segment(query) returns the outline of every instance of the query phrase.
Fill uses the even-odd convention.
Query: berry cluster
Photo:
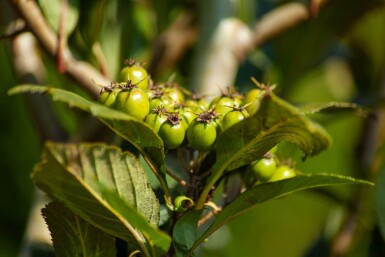
[[[130,60],[126,67],[122,69],[119,75],[119,81],[108,86],[104,86],[101,91],[99,101],[105,105],[122,111],[140,120],[144,121],[159,135],[167,149],[175,149],[181,146],[189,146],[201,152],[208,152],[214,148],[218,135],[258,111],[261,98],[269,88],[256,82],[258,88],[252,89],[244,96],[235,91],[229,90],[221,95],[214,98],[211,102],[188,91],[175,83],[156,84],[150,79],[146,70],[139,64],[134,61]],[[264,158],[249,165],[258,182],[274,181],[295,176],[296,172],[286,165],[277,166],[276,158]]]
[[[226,130],[240,121],[255,113],[259,107],[259,103],[264,91],[263,89],[254,89],[248,92],[245,97],[237,92],[229,92],[216,97],[210,102],[203,98],[189,92],[175,83],[154,84],[149,77],[146,70],[139,64],[133,61],[129,61],[126,67],[122,69],[119,75],[119,81],[103,87],[100,93],[99,101],[105,105],[122,111],[132,116],[149,124],[153,129],[162,139],[167,149],[174,149],[184,144],[188,144],[198,151],[206,152],[212,149],[219,134]]]

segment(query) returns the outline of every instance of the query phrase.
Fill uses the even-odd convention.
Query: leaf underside
[[[48,94],[56,101],[62,102],[67,104],[71,107],[75,107],[87,112],[98,118],[117,134],[132,144],[157,167],[162,171],[165,171],[164,162],[165,156],[163,142],[157,134],[145,123],[122,112],[118,111],[88,100],[74,93],[61,89],[43,86],[29,85],[20,85],[9,90],[8,93],[11,95],[23,93],[33,93]]]
[[[159,220],[159,203],[147,180],[146,175],[137,158],[129,153],[123,153],[116,147],[107,146],[103,144],[59,144],[47,143],[40,163],[36,165],[32,174],[32,178],[37,186],[54,198],[62,202],[76,214],[103,231],[127,241],[135,250],[139,250],[147,256],[154,256],[156,252],[164,252],[168,250],[170,239],[167,235],[156,228]]]
[[[280,198],[302,190],[318,187],[347,184],[374,185],[370,182],[361,180],[357,180],[350,177],[328,174],[304,174],[293,178],[270,183],[261,184],[250,189],[245,192],[228,205],[218,214],[213,218],[211,223],[206,230],[200,231],[197,226],[197,222],[203,210],[188,213],[177,222],[174,233],[174,245],[178,256],[194,256],[194,252],[199,245],[210,235],[219,228],[236,217],[266,201]]]
[[[112,235],[106,233],[98,229],[75,214],[59,202],[52,202],[42,209],[42,214],[50,230],[56,257],[88,256],[97,257],[116,256],[115,239]]]

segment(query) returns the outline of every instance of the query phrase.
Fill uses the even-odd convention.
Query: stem
[[[152,171],[156,176],[164,193],[165,197],[167,201],[172,202],[171,195],[171,193],[168,186],[164,176],[162,175],[160,170],[155,167],[150,159],[145,155],[143,155],[144,158],[147,163]]]
[[[15,0],[13,1],[9,0],[20,14],[45,51],[52,57],[56,58],[58,54],[58,40],[55,34],[49,26],[43,16],[36,2],[27,0]],[[100,89],[92,82],[95,81],[100,84],[109,84],[109,81],[104,77],[93,67],[88,63],[76,60],[73,56],[68,47],[64,47],[63,52],[63,62],[66,68],[65,73],[67,75],[71,78],[80,86],[87,91],[90,95],[96,99],[98,97]]]
[[[64,50],[66,46],[66,30],[65,32],[66,26],[66,22],[65,24],[67,14],[68,4],[68,0],[63,0],[62,2],[60,15],[59,26],[58,43],[58,47],[57,51],[58,51],[57,57],[57,61],[58,69],[60,73],[64,73],[66,68],[65,65],[63,55],[64,57]]]
[[[197,159],[194,162],[194,164],[192,168],[194,174],[196,174],[198,171],[201,165],[204,158],[205,158],[206,154],[205,152],[199,152],[198,155]]]
[[[214,176],[214,177],[211,178],[208,183],[204,188],[200,195],[198,200],[196,203],[195,210],[199,210],[203,208],[207,198],[212,188],[215,184],[220,178],[221,177],[223,172],[216,172]]]
[[[101,46],[99,42],[98,41],[94,43],[92,47],[92,51],[99,65],[101,73],[106,77],[109,77],[109,73],[107,61]]]
[[[166,170],[167,174],[180,184],[181,186],[185,187],[187,186],[187,182],[184,180],[178,177],[175,173],[170,170],[171,169],[166,168]]]
[[[265,43],[271,40],[286,31],[294,27],[302,22],[307,20],[317,13],[319,8],[323,6],[328,0],[320,0],[318,3],[316,12],[313,8],[315,7],[314,2],[310,10],[307,6],[303,4],[298,2],[294,2],[288,3],[274,9],[263,16],[258,23],[254,27],[253,43],[253,47],[256,48]]]
[[[189,168],[186,163],[185,160],[184,156],[181,149],[179,148],[177,148],[177,156],[182,166],[182,168],[186,171],[184,172],[188,172],[189,170]]]
[[[203,217],[198,221],[198,227],[202,225],[213,217],[217,215],[222,209],[222,208],[217,206],[213,203],[211,202],[209,202],[204,205],[206,206],[210,206],[213,210]]]

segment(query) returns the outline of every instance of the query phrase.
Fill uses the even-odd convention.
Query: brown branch
[[[318,2],[312,1],[309,11],[309,7],[297,2],[288,3],[276,8],[272,11],[263,16],[254,28],[254,33],[253,44],[255,48],[272,39],[293,27],[304,21],[309,19],[318,13],[318,9],[324,5],[328,0],[319,0]]]
[[[98,42],[94,42],[92,46],[92,52],[98,63],[101,74],[106,77],[109,77],[110,72],[109,71],[106,57],[105,56],[102,48],[99,42],[97,41]]]
[[[218,214],[222,209],[222,208],[217,206],[213,203],[211,202],[209,202],[204,205],[212,208],[212,211],[211,211],[201,218],[198,222],[198,227],[199,227]]]
[[[180,178],[173,172],[169,169],[167,167],[166,171],[167,175],[168,175],[172,178],[178,183],[182,186],[184,187],[188,186],[187,185],[186,181],[181,178]]]
[[[58,52],[58,41],[57,37],[47,23],[35,1],[21,0],[10,0],[13,4],[46,52],[54,58],[57,58]],[[104,77],[93,67],[88,63],[76,60],[72,55],[69,49],[65,48],[63,51],[63,62],[66,68],[65,73],[89,93],[92,97],[97,98],[99,94],[100,88],[94,84],[94,81],[99,84],[107,84],[110,82]]]
[[[66,47],[66,21],[68,5],[68,0],[63,0],[62,2],[60,14],[58,40],[58,42],[59,40],[57,52],[58,51],[57,59],[57,63],[58,69],[60,73],[64,73],[65,71],[65,66],[63,58],[64,54],[64,50]]]

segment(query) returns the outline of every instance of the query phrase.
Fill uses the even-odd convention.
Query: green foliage
[[[155,252],[155,247],[160,253],[166,251],[170,242],[168,236],[155,227],[159,220],[159,204],[148,182],[144,171],[135,157],[128,153],[121,153],[119,149],[99,144],[87,145],[64,145],[48,143],[43,154],[41,162],[34,169],[32,177],[37,186],[54,198],[62,202],[75,213],[101,230],[127,241],[133,250],[140,250],[146,256],[155,256],[148,251]]]
[[[306,156],[314,156],[331,145],[331,139],[328,134],[322,127],[306,118],[301,112],[291,105],[279,98],[274,93],[270,93],[270,95],[262,99],[259,111],[253,116],[240,122],[222,134],[218,141],[217,160],[231,160],[226,168],[228,170],[232,170],[247,164],[256,159],[262,158],[265,153],[281,141],[288,141],[299,146]]]
[[[46,93],[51,95],[54,101],[60,101],[72,106],[88,112],[94,116],[99,118],[116,133],[131,143],[141,151],[143,155],[152,159],[154,164],[162,171],[164,167],[164,156],[163,143],[161,140],[146,123],[140,121],[122,112],[110,109],[104,106],[87,100],[73,93],[59,89],[32,85],[24,85],[10,90],[9,94],[13,94],[27,92],[33,92],[42,94]]]
[[[327,174],[311,174],[307,175],[300,175],[294,178],[279,181],[275,182],[262,184],[254,187],[242,194],[236,199],[228,205],[214,217],[212,222],[209,227],[202,232],[198,233],[197,222],[199,220],[201,212],[193,212],[186,214],[183,218],[179,220],[176,226],[174,236],[175,245],[177,249],[178,256],[191,256],[196,248],[210,235],[216,230],[237,216],[266,201],[280,198],[301,190],[318,187],[345,184],[363,184],[372,185],[374,184],[366,181],[351,179],[353,178]]]
[[[61,145],[48,143],[41,162],[33,171],[33,180],[42,189],[54,198],[61,201],[82,218],[104,231],[127,241],[132,251],[139,250],[146,256],[159,256],[167,251],[171,241],[167,235],[153,227],[159,220],[159,205],[146,179],[145,174],[136,158],[128,154],[120,153],[118,149],[100,145]],[[300,190],[327,185],[353,183],[369,184],[371,183],[333,175],[303,175],[282,181],[264,184],[249,189],[222,210],[203,234],[197,236],[197,225],[209,192],[214,185],[222,176],[226,170],[230,171],[241,167],[263,157],[265,153],[278,143],[284,140],[297,144],[306,155],[313,155],[328,147],[331,141],[330,137],[320,126],[306,118],[298,109],[269,92],[261,101],[261,107],[256,114],[242,121],[225,131],[218,139],[217,148],[217,162],[213,164],[211,175],[200,195],[195,207],[199,211],[189,212],[175,225],[174,245],[179,256],[190,255],[202,241],[225,223],[259,203],[284,196]],[[86,100],[78,95],[59,89],[25,85],[17,87],[9,91],[10,94],[30,92],[49,93],[55,99],[89,112],[103,121],[119,134],[124,132],[123,137],[134,144],[144,155],[151,156],[146,147],[154,137],[158,138],[155,133],[142,133],[137,129],[148,128],[148,125],[125,114]],[[155,167],[157,164],[148,159],[150,166]],[[164,151],[163,145],[160,143],[159,153]],[[134,126],[122,128],[126,123]],[[147,222],[140,216],[146,217]],[[144,243],[142,237],[146,239]]]
[[[254,52],[243,52],[236,47],[234,61],[248,60],[239,66],[237,86],[252,76],[278,83],[277,89],[258,89],[257,101],[248,106],[242,103],[249,115],[231,128],[221,129],[221,117],[210,117],[217,126],[209,147],[198,148],[186,134],[179,147],[166,147],[157,130],[157,123],[134,117],[138,111],[128,114],[90,100],[63,74],[57,71],[56,57],[61,54],[39,51],[23,56],[27,64],[30,56],[44,59],[44,67],[35,68],[47,76],[40,83],[48,83],[56,88],[27,84],[11,89],[9,95],[31,92],[45,95],[62,104],[53,104],[64,131],[64,140],[78,142],[69,144],[47,143],[40,161],[32,173],[33,182],[54,199],[43,211],[58,256],[116,256],[116,237],[128,243],[127,254],[149,256],[199,256],[198,248],[219,228],[228,225],[233,234],[239,223],[228,223],[245,212],[257,214],[258,222],[246,221],[252,240],[263,241],[251,245],[252,250],[241,249],[232,251],[231,247],[243,241],[244,231],[232,239],[227,246],[207,252],[211,256],[256,256],[294,256],[293,252],[309,256],[321,245],[318,255],[329,249],[344,228],[343,220],[361,223],[363,235],[374,235],[353,244],[352,253],[345,253],[347,257],[369,256],[378,244],[374,231],[378,227],[385,239],[384,175],[383,152],[371,163],[374,148],[384,144],[378,125],[371,125],[371,110],[360,107],[359,103],[372,107],[381,125],[384,110],[375,106],[380,105],[385,63],[383,37],[384,17],[383,0],[367,1],[336,0],[321,6],[318,14],[316,1],[309,1],[311,14],[299,24],[282,24],[275,29],[273,22],[262,29],[253,30],[251,22],[269,20],[261,15],[274,7],[273,12],[290,5],[299,7],[299,2],[275,1],[189,1],[141,1],[101,0],[81,1],[37,0],[38,6],[59,40],[60,20],[67,2],[66,16],[62,24],[65,30],[64,44],[75,59],[87,62],[111,81],[115,81],[125,58],[136,57],[150,68],[152,79],[164,78],[169,83],[189,81],[190,86],[197,87],[206,72],[203,68],[214,52],[211,46],[212,38],[220,23],[227,17],[248,22],[253,37],[273,33],[273,37],[263,41]],[[19,179],[39,148],[37,136],[31,132],[31,123],[19,106],[14,107],[7,98],[3,108],[3,170],[11,170],[12,179]],[[293,233],[276,233],[287,228],[272,218],[275,213],[255,212],[257,205],[307,189],[311,192],[305,202],[311,211],[301,213],[307,208],[297,208],[298,220],[288,219],[283,222],[298,227],[307,218],[306,230],[314,230],[310,235],[297,228]],[[280,166],[292,167],[299,175],[293,178],[275,182],[248,180],[249,164],[272,155],[267,151],[279,144],[276,156]],[[116,134],[114,145],[127,140],[139,156],[123,151],[118,147],[100,143],[84,143],[78,129],[82,128],[84,134],[99,132],[84,118],[91,113]],[[3,68],[0,85],[15,85],[20,66],[16,51],[10,53],[19,36],[17,30],[11,42],[0,41],[0,62]],[[374,185],[368,181],[352,179],[349,175],[371,181],[377,178],[375,193],[377,221],[372,220],[370,189],[354,187],[328,187],[333,185],[354,184],[362,186]],[[18,14],[10,12],[5,1],[0,4],[0,37],[15,25],[2,22]],[[22,191],[24,196],[30,193],[24,181],[16,186],[6,177],[0,186],[7,192]],[[155,196],[143,168],[155,174],[161,186]],[[169,100],[166,119],[172,111],[182,116],[184,107],[178,105]],[[285,245],[293,245],[297,252],[286,251],[276,245],[279,235]],[[206,107],[200,106],[189,113],[193,118],[183,124],[190,124]],[[232,103],[225,106],[211,106],[219,112],[235,110]],[[14,226],[10,223],[7,234],[0,237],[0,246],[11,236]],[[325,174],[306,174],[306,170],[334,172],[348,176]],[[321,215],[314,206],[329,201],[336,205],[324,207]],[[47,110],[30,108],[33,118]],[[190,92],[182,91],[187,101],[195,100]],[[268,216],[272,224],[258,227]],[[354,122],[343,118],[356,113]],[[22,73],[22,83],[36,83],[25,78]],[[83,112],[69,110],[65,105],[79,109]],[[96,140],[104,140],[102,132],[96,136]],[[310,99],[321,103],[302,104]],[[376,142],[377,146],[369,146],[363,142]],[[210,220],[205,219],[212,211],[215,215]],[[146,167],[142,167],[137,158],[144,160]],[[49,125],[37,123],[40,130]],[[12,204],[6,203],[5,211],[12,208]],[[85,75],[80,81],[93,80]],[[8,63],[14,60],[16,71]],[[280,214],[288,210],[272,209]],[[280,97],[299,104],[293,105]],[[23,200],[19,206],[29,206]],[[326,153],[332,142],[332,136],[335,143]],[[27,31],[34,24],[27,24]],[[196,139],[202,143],[202,136]]]
[[[56,256],[60,257],[87,256],[99,257],[110,256],[116,256],[115,241],[114,237],[96,228],[76,215],[63,205],[57,202],[51,202],[41,211],[51,232],[52,239],[55,250]]]

